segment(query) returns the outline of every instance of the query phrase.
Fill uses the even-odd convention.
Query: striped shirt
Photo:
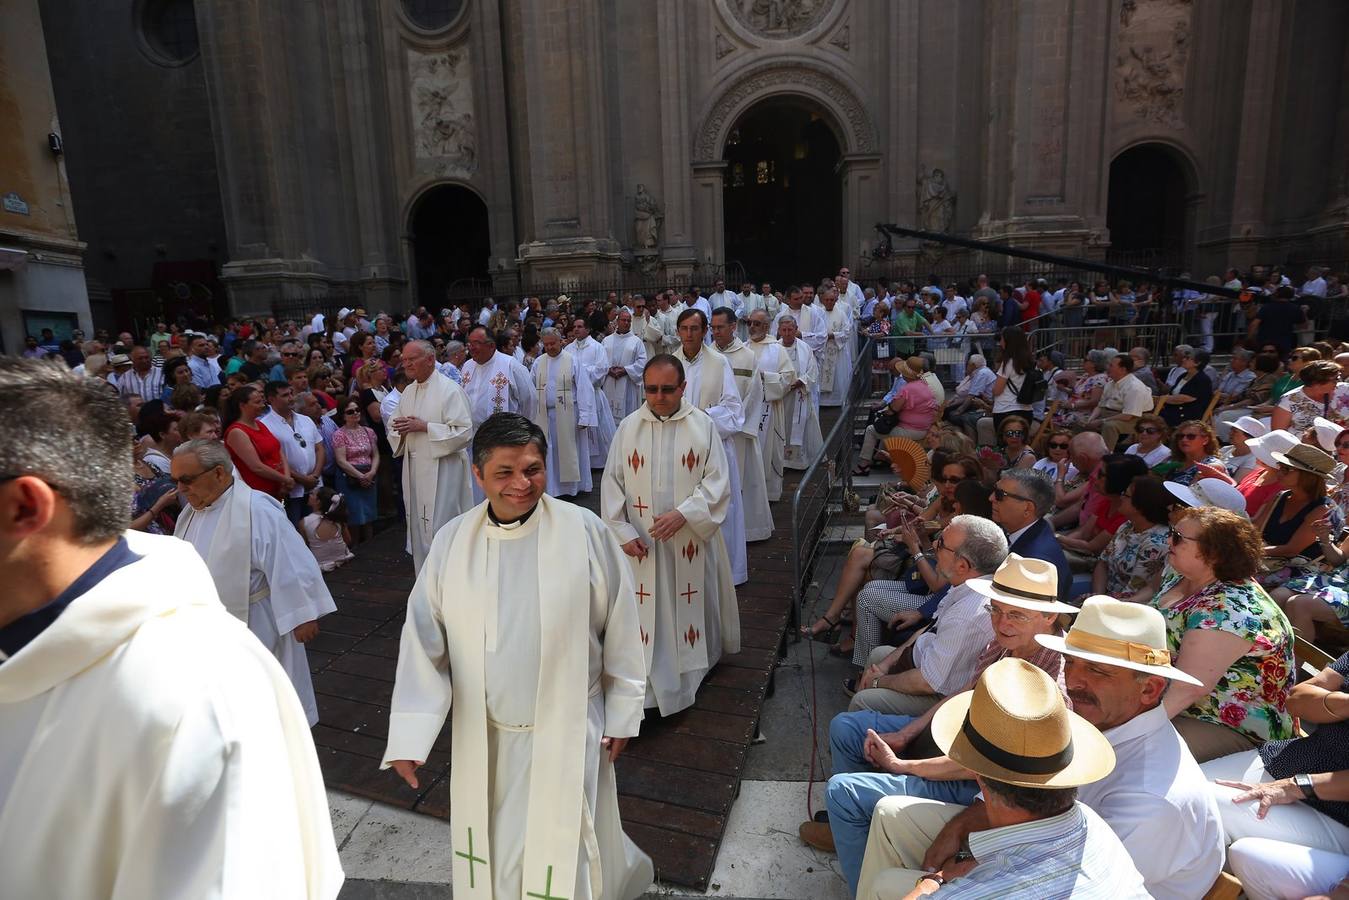
[[[124,396],[139,394],[145,402],[161,399],[164,385],[164,374],[162,368],[152,366],[143,377],[133,369],[126,372],[119,376],[118,385],[119,393]]]
[[[1061,654],[1042,645],[1037,641],[1033,641],[1034,651],[1029,657],[1022,657],[1025,661],[1047,673],[1057,684],[1070,710],[1071,702],[1068,698],[1064,674],[1064,662]],[[987,668],[995,662],[1012,655],[1010,651],[1004,647],[995,638],[984,648],[977,661],[974,676],[964,689],[973,690],[978,679]]]
[[[987,599],[965,583],[951,587],[938,606],[933,627],[916,639],[913,653],[914,665],[935,693],[944,696],[962,690],[972,680],[980,655],[993,637],[991,618],[986,610]]]
[[[1048,818],[971,833],[968,838],[970,851],[979,863],[964,877],[948,882],[937,891],[943,899],[979,900],[1058,900],[1063,897],[1078,900],[1126,900],[1150,897],[1126,849],[1106,822],[1079,801],[1070,811]]]

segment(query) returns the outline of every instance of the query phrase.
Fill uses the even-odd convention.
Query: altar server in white
[[[577,376],[575,357],[564,352],[560,333],[555,328],[545,328],[541,333],[541,342],[544,352],[535,360],[532,372],[537,391],[532,421],[546,432],[548,440],[547,491],[550,496],[568,496],[593,489],[589,442],[596,425],[595,393],[588,378]]]
[[[462,369],[462,386],[467,395],[474,427],[479,425],[495,412],[517,412],[528,417],[532,414],[534,388],[528,370],[511,356],[498,350],[495,342],[485,326],[475,326],[467,336],[469,356]]]
[[[441,529],[410,597],[402,636],[383,767],[391,766],[415,789],[421,785],[415,770],[425,762],[449,714],[452,733],[450,788],[453,895],[458,900],[520,900],[530,897],[606,900],[633,900],[653,882],[652,862],[622,833],[612,763],[640,728],[645,671],[631,568],[603,521],[582,507],[546,496],[546,438],[538,427],[520,415],[501,412],[480,425],[474,441],[474,475],[488,499]]]
[[[465,391],[437,370],[433,347],[424,341],[413,341],[404,348],[402,366],[408,382],[389,421],[388,438],[395,457],[403,457],[402,486],[407,518],[408,549],[413,558],[414,570],[419,572],[435,534],[443,525],[473,505],[467,449],[472,441],[474,421]]]
[[[692,705],[701,680],[723,654],[740,651],[740,622],[723,533],[732,495],[722,438],[713,420],[684,397],[686,385],[682,364],[672,355],[660,355],[648,362],[643,380],[647,403],[619,425],[601,486],[601,513],[625,552],[633,570],[641,620],[641,638],[648,676],[645,704],[666,716]]]
[[[736,335],[736,320],[733,310],[720,306],[712,314],[713,346],[728,362],[741,399],[743,413],[741,429],[732,439],[742,490],[742,507],[747,541],[762,541],[772,536],[773,521],[765,479],[759,433],[766,409],[764,385],[755,354]]]
[[[302,708],[285,673],[259,641],[223,607],[198,552],[171,537],[128,531],[132,506],[131,428],[116,395],[49,362],[0,357],[0,452],[10,476],[0,483],[0,752],[0,896],[19,898],[288,897],[331,900],[343,881],[318,760]]]
[[[615,332],[603,338],[602,345],[608,359],[609,367],[605,376],[601,381],[602,390],[612,412],[615,423],[619,422],[638,407],[642,403],[641,384],[641,375],[647,359],[647,352],[642,340],[632,331],[633,315],[625,310],[619,310],[615,320]]]
[[[589,323],[581,316],[573,322],[573,341],[564,348],[571,354],[580,371],[589,378],[594,389],[599,392],[609,370],[608,356],[603,347],[592,337]],[[609,404],[605,402],[596,402],[597,425],[590,444],[590,467],[603,468],[617,423]],[[604,397],[601,391],[598,400]]]
[[[823,440],[818,417],[818,365],[814,354],[806,343],[799,339],[795,318],[783,315],[778,321],[779,340],[784,350],[791,356],[796,372],[796,379],[786,394],[783,412],[787,430],[784,452],[784,467],[796,470],[806,470],[823,450]]]
[[[747,320],[751,338],[746,344],[756,356],[756,364],[762,376],[765,406],[759,426],[759,439],[764,462],[766,493],[771,503],[781,499],[783,488],[784,454],[787,435],[787,421],[785,415],[786,397],[797,379],[794,358],[779,342],[768,336],[770,321],[768,313],[763,308],[752,312]]]
[[[820,405],[825,406],[841,406],[846,402],[853,365],[855,342],[852,314],[847,304],[839,302],[837,290],[828,286],[821,295],[821,302],[825,312],[826,339],[820,353]]]
[[[730,364],[709,344],[704,344],[704,336],[711,333],[700,309],[690,308],[679,314],[678,324],[681,346],[673,355],[681,363],[687,386],[685,393],[691,404],[705,412],[711,417],[723,442],[731,491],[730,502],[724,525],[725,535],[735,585],[748,581],[744,505],[741,479],[733,439],[745,425],[743,407]]]

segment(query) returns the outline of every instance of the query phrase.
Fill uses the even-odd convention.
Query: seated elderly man
[[[1150,389],[1132,373],[1134,363],[1132,358],[1125,354],[1117,354],[1108,361],[1106,372],[1108,379],[1099,402],[1083,425],[1086,430],[1100,432],[1108,451],[1113,452],[1122,436],[1133,434],[1135,424],[1141,416],[1148,414],[1154,406]]]
[[[1066,602],[1071,590],[1072,572],[1066,557],[1056,538],[1052,527],[1044,517],[1052,508],[1054,496],[1050,479],[1044,474],[1031,469],[1009,469],[998,479],[991,494],[992,518],[1006,533],[1010,552],[1026,557],[1044,560],[1053,564],[1057,572],[1057,582],[1060,601]]]
[[[1072,490],[1066,490],[1066,472],[1056,473],[1054,477],[1055,501],[1052,522],[1056,529],[1076,528],[1096,513],[1094,504],[1099,501],[1099,492],[1096,487],[1096,471],[1101,461],[1109,451],[1102,436],[1094,432],[1083,432],[1074,436],[1070,441],[1069,458],[1077,472],[1085,476],[1079,486]]]
[[[971,437],[975,436],[977,421],[990,413],[992,406],[992,387],[997,378],[996,373],[987,366],[985,358],[977,353],[970,356],[965,367],[965,376],[958,384],[953,395],[946,400],[943,418],[957,425]]]
[[[1220,395],[1217,402],[1219,406],[1232,403],[1238,398],[1243,396],[1256,377],[1256,371],[1252,368],[1253,352],[1242,348],[1236,348],[1232,352],[1228,370],[1221,375],[1214,385],[1215,394]]]
[[[905,796],[883,798],[874,813],[857,895],[868,900],[918,897],[939,891],[944,897],[1073,898],[1099,900],[1150,897],[1141,876],[1119,838],[1094,810],[1078,799],[1078,790],[1109,776],[1117,761],[1109,741],[1088,721],[1067,709],[1059,688],[1047,674],[1022,659],[1003,659],[988,667],[971,691],[952,698],[934,718],[931,731],[937,744],[953,762],[972,772],[984,795],[979,829],[968,832],[968,850],[958,843],[943,843],[936,863],[927,862],[931,838],[944,835],[941,825],[966,810],[958,805]],[[1154,823],[1156,831],[1170,833],[1178,822]]]
[[[993,628],[985,609],[985,598],[967,583],[973,579],[994,573],[1007,556],[1007,539],[995,523],[977,516],[963,515],[954,517],[935,543],[937,571],[950,585],[937,607],[932,625],[899,647],[879,646],[870,656],[849,709],[915,716],[920,715],[946,695],[958,690],[971,679],[981,651],[993,637]]]
[[[1189,675],[1170,664],[1164,618],[1153,608],[1100,596],[1088,597],[1067,636],[1037,635],[1038,643],[1063,655],[1065,683],[1074,712],[1103,733],[1114,752],[1115,766],[1112,772],[1078,791],[1078,800],[1102,818],[1123,844],[1150,895],[1161,900],[1194,900],[1207,892],[1223,867],[1222,834],[1218,809],[1202,781],[1203,773],[1168,717],[1161,700],[1170,681],[1193,682]],[[987,804],[978,800],[965,810],[948,805],[922,810],[925,833],[934,837],[926,849],[917,838],[909,839],[901,851],[903,862],[943,868],[969,837],[973,851],[976,836],[992,825]],[[885,834],[898,835],[896,814],[881,805],[876,813]],[[893,852],[882,846],[881,856]]]
[[[1289,695],[1286,709],[1305,723],[1317,724],[1311,736],[1268,742],[1258,749],[1222,757],[1202,765],[1204,775],[1214,780],[1232,871],[1240,878],[1245,894],[1254,900],[1290,897],[1343,896],[1349,889],[1349,740],[1349,689],[1349,654],[1343,655],[1311,679],[1296,686]]]
[[[888,795],[916,796],[961,804],[971,803],[979,791],[969,772],[940,753],[932,742],[929,727],[933,717],[949,697],[918,717],[882,715],[869,710],[840,713],[831,723],[830,738],[834,772],[827,789],[828,822],[803,822],[798,832],[808,845],[827,850],[837,849],[844,874],[855,894],[873,809],[878,801]],[[974,676],[964,689],[972,691],[981,673],[998,660],[1009,657],[1023,659],[1042,669],[1062,687],[1062,656],[1039,645],[1034,636],[1058,632],[1058,615],[1076,613],[1076,608],[1057,602],[1057,574],[1051,563],[1010,555],[991,579],[975,579],[968,584],[987,599],[995,637],[981,652]]]

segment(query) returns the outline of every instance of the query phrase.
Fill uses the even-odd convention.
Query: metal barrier
[[[806,590],[819,557],[820,538],[834,516],[842,510],[851,485],[851,474],[856,450],[854,438],[855,414],[859,403],[871,395],[871,373],[875,343],[869,339],[862,344],[851,374],[848,395],[837,420],[824,439],[821,454],[805,470],[792,497],[792,561],[794,578],[789,630],[796,635]]]

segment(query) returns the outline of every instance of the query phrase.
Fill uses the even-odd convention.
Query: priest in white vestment
[[[621,309],[616,316],[614,333],[606,336],[601,343],[608,359],[609,367],[605,377],[601,381],[602,392],[609,404],[616,424],[638,407],[642,403],[641,376],[648,356],[643,342],[632,330],[633,314]]]
[[[648,299],[642,294],[638,293],[633,295],[631,302],[632,321],[630,331],[640,339],[647,359],[661,352],[665,352],[661,342],[662,335],[653,317],[657,301]]]
[[[798,338],[795,320],[792,316],[781,316],[778,321],[779,340],[783,348],[790,356],[796,372],[796,379],[784,397],[783,416],[786,427],[786,443],[784,449],[784,468],[799,470],[807,469],[823,450],[823,439],[818,417],[818,366],[814,354],[806,343]]]
[[[311,727],[318,722],[318,711],[304,644],[319,634],[318,619],[337,610],[312,552],[286,515],[279,501],[250,487],[237,477],[228,451],[220,442],[198,439],[179,445],[171,462],[171,473],[189,501],[177,521],[174,534],[194,546],[206,563],[225,608],[248,627],[277,660],[288,675]]]
[[[690,308],[679,314],[678,326],[682,346],[673,355],[681,364],[687,386],[684,394],[691,404],[705,412],[711,417],[722,439],[731,491],[730,506],[724,522],[724,535],[735,585],[748,581],[744,507],[741,477],[732,440],[744,426],[744,413],[739,392],[729,362],[704,341],[704,335],[711,335],[699,309]]]
[[[497,350],[495,341],[484,326],[475,326],[468,335],[469,358],[462,368],[462,386],[467,395],[474,427],[478,426],[496,411],[516,412],[528,417],[533,413],[534,385],[527,369],[508,354]]]
[[[465,391],[436,369],[433,349],[427,342],[413,341],[404,348],[402,366],[408,380],[388,425],[388,439],[395,457],[402,457],[402,490],[407,519],[408,548],[413,558],[414,570],[419,572],[437,530],[473,505],[467,449],[473,437],[474,423]]]
[[[656,306],[650,313],[645,331],[638,334],[647,344],[648,360],[661,353],[673,353],[680,344],[677,331],[677,315],[682,309],[682,305],[677,307],[672,305],[670,291],[658,293],[655,300]]]
[[[746,542],[766,540],[773,534],[773,521],[764,473],[762,452],[759,434],[766,410],[765,394],[762,375],[758,368],[756,355],[736,335],[736,317],[728,307],[714,309],[712,320],[713,346],[728,362],[742,402],[742,428],[732,439],[737,471],[740,475]]]
[[[575,356],[563,352],[561,334],[555,328],[544,328],[539,339],[544,352],[535,360],[532,372],[536,387],[533,422],[546,432],[548,440],[547,491],[552,497],[569,496],[593,490],[589,443],[597,422],[595,405],[596,397],[588,377],[577,378]]]
[[[129,530],[133,505],[130,423],[116,394],[51,362],[10,357],[0,359],[0,406],[8,417],[0,446],[9,474],[0,485],[5,520],[0,532],[0,897],[134,899],[272,897],[332,900],[343,882],[321,771],[304,711],[284,670],[246,626],[226,611],[199,553],[180,539]]]
[[[750,339],[746,344],[754,355],[762,379],[765,405],[759,426],[759,440],[764,463],[766,494],[771,503],[780,500],[783,492],[784,456],[787,434],[785,404],[788,393],[797,380],[794,358],[778,341],[768,337],[770,318],[765,310],[759,309],[751,313],[748,320]]]
[[[421,786],[415,770],[427,759],[448,715],[451,720],[450,812],[453,889],[455,900],[525,900],[528,896],[592,900],[632,900],[651,886],[652,862],[624,835],[619,817],[613,762],[640,728],[645,677],[637,598],[629,564],[604,522],[584,508],[546,496],[546,438],[536,425],[520,415],[501,413],[479,426],[474,443],[474,474],[488,499],[441,529],[410,597],[401,642],[383,767],[392,766],[415,790]]]
[[[578,368],[591,382],[593,388],[599,393],[609,370],[608,356],[603,346],[591,336],[590,328],[584,317],[578,317],[573,323],[573,341],[565,346],[565,351],[572,354]],[[596,402],[597,425],[590,444],[590,466],[597,469],[603,468],[617,423],[609,404],[605,402]]]
[[[793,286],[788,292],[786,304],[782,306],[773,321],[771,332],[773,337],[780,338],[780,322],[789,315],[795,323],[797,339],[803,341],[813,352],[820,353],[823,349],[828,335],[827,324],[820,310],[804,301],[804,295],[801,289]]]
[[[821,295],[821,303],[825,312],[826,339],[820,353],[820,405],[825,406],[840,406],[846,403],[854,360],[855,334],[852,315],[847,305],[839,301],[837,291],[828,287]]]
[[[740,652],[740,617],[723,533],[733,496],[724,446],[714,421],[685,398],[686,383],[679,361],[670,355],[661,355],[648,362],[644,380],[647,403],[619,425],[601,486],[601,514],[626,553],[634,575],[641,619],[641,638],[648,677],[645,703],[667,716],[692,705],[702,679],[724,654]]]

